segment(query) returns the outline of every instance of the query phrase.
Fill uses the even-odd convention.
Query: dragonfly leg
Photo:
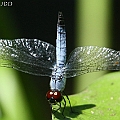
[[[68,100],[70,107],[71,113],[79,113],[74,111],[73,111],[71,103],[69,98],[67,94],[66,95],[64,91],[64,93],[65,95]]]
[[[61,109],[61,102],[57,103],[58,106],[60,107],[56,109],[55,110],[54,109],[52,109],[52,113],[54,113]],[[54,111],[53,110],[54,110]]]
[[[64,97],[63,96],[64,103],[64,107],[62,111],[62,114],[65,119],[64,112],[66,105],[66,101]]]
[[[72,113],[74,113],[73,109],[72,108],[70,100],[67,94],[64,92],[65,95],[68,100],[70,107]]]

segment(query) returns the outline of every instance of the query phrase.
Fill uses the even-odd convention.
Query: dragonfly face
[[[49,90],[46,95],[46,97],[49,102],[49,103],[54,105],[58,103],[56,102],[61,102],[63,97],[61,92],[56,90]]]

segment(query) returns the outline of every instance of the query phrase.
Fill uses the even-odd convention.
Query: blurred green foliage
[[[98,1],[94,0],[76,0],[76,20],[76,27],[75,32],[76,44],[77,48],[79,46],[95,46],[106,47],[110,47],[111,45],[111,41],[112,37],[111,30],[112,29],[111,27],[112,7],[112,2],[108,0],[102,0]],[[96,73],[91,73],[80,76],[75,78],[76,83],[75,86],[75,91],[78,92],[84,89],[91,83],[96,79],[103,75],[106,72],[98,72]]]
[[[70,95],[69,97],[71,101],[72,106],[74,113],[71,113],[70,108],[70,106],[68,101],[66,98],[67,106],[65,109],[64,114],[66,116],[66,120],[68,119],[69,120],[120,120],[120,114],[119,116],[120,111],[120,107],[119,109],[120,103],[120,92],[119,88],[120,84],[120,72],[115,72],[103,76],[98,79],[86,89],[80,93],[78,94]],[[53,120],[64,120],[62,115],[61,113],[63,109],[64,105],[62,103],[62,108],[60,112],[58,111],[54,114],[53,115]]]

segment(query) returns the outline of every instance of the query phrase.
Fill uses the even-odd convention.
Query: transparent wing
[[[97,71],[108,70],[120,70],[120,51],[115,51],[115,50],[103,47],[91,46],[87,46],[85,47],[79,47],[74,50],[73,51],[70,55],[66,65],[66,76],[67,78],[76,76],[84,74],[91,72]]]
[[[51,76],[52,69],[55,63],[55,48],[54,46],[50,44],[37,39],[27,39],[24,38],[20,39],[8,40],[0,39],[0,66],[5,67],[11,67],[20,71],[31,74],[41,76]]]

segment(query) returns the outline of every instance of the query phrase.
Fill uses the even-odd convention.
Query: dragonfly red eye
[[[55,104],[57,102],[61,102],[62,100],[62,95],[60,91],[55,91],[49,90],[46,95],[47,100],[50,102],[51,105],[52,103]]]

